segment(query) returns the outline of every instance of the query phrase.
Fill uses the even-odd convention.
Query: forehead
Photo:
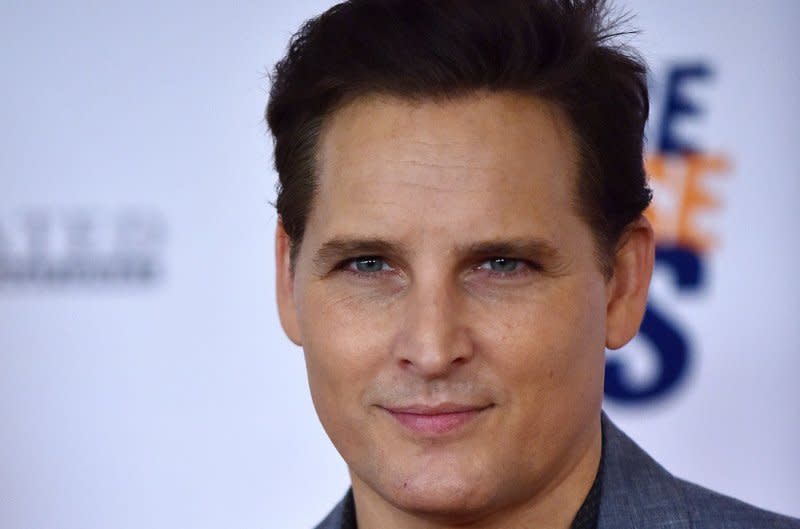
[[[434,101],[414,101],[378,95],[356,99],[335,112],[323,128],[318,154],[318,187],[308,222],[329,231],[365,230],[365,224],[374,228],[407,229],[415,233],[450,227],[457,223],[477,229],[479,225],[498,232],[484,235],[498,236],[510,230],[525,231],[535,227],[540,231],[555,230],[564,216],[575,216],[573,198],[577,172],[576,154],[567,121],[556,106],[533,97],[512,93],[479,93],[450,100]]]

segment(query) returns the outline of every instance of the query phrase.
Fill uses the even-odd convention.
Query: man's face
[[[287,240],[279,227],[279,298],[284,328],[304,348],[312,397],[323,426],[349,466],[356,494],[375,496],[406,512],[484,514],[545,494],[590,460],[596,470],[610,284],[600,271],[590,228],[576,214],[577,157],[565,119],[555,108],[537,99],[513,94],[483,94],[442,102],[413,102],[386,97],[362,98],[337,111],[326,125],[319,144],[318,186],[293,275],[288,271]]]

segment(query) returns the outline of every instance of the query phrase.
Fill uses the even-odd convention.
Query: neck
[[[596,432],[583,447],[569,458],[570,464],[564,465],[545,483],[541,484],[522,501],[496,508],[490,507],[479,513],[472,513],[467,517],[440,516],[436,514],[410,512],[393,505],[390,499],[383,498],[367,484],[351,473],[358,529],[448,529],[452,528],[467,529],[520,529],[534,527],[544,529],[569,529],[576,515],[593,484],[599,470],[602,448],[602,436],[599,417]]]

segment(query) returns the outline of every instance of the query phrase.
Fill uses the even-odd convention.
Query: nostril
[[[467,362],[467,360],[465,357],[461,356],[459,356],[452,361],[452,364],[457,365],[461,365]]]

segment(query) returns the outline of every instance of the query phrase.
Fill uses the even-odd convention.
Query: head
[[[276,247],[280,319],[290,339],[304,347],[312,396],[321,421],[350,468],[358,505],[382,505],[401,513],[453,521],[483,518],[518,508],[536,497],[542,506],[559,491],[578,489],[592,480],[599,455],[599,422],[605,347],[620,347],[635,334],[643,314],[652,262],[652,232],[641,214],[650,200],[642,163],[642,134],[648,110],[644,65],[614,43],[601,1],[363,0],[340,4],[307,23],[292,40],[287,57],[277,64],[266,118],[275,138],[275,160],[280,179]]]

